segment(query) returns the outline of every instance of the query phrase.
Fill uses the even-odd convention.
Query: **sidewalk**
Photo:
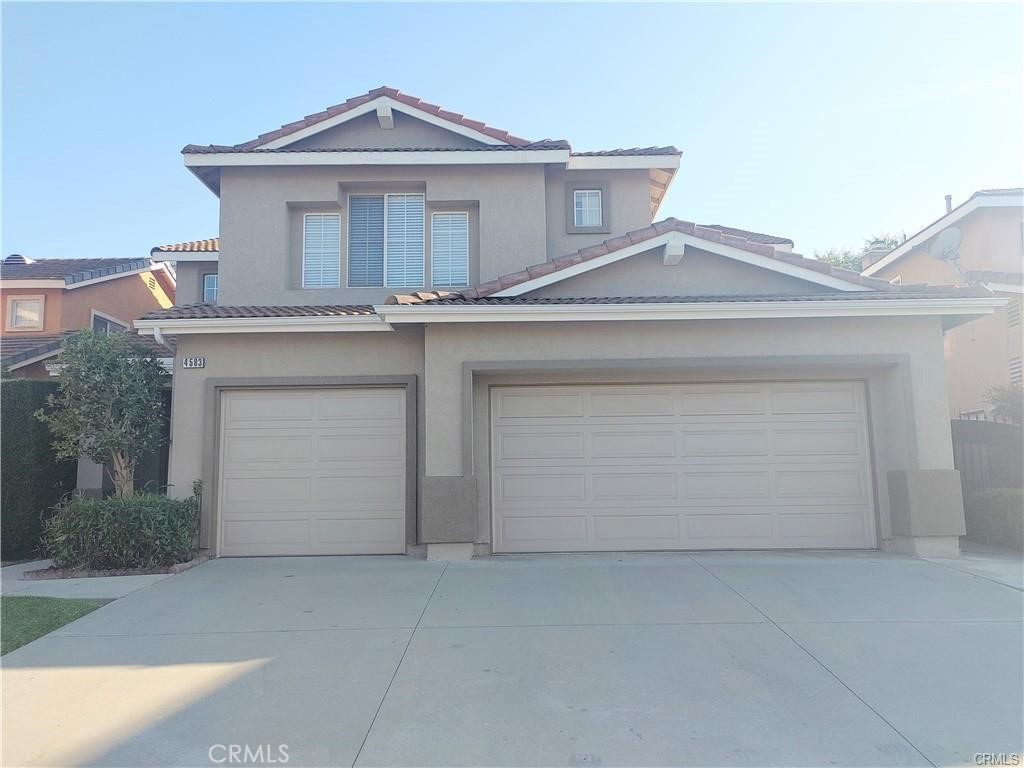
[[[47,559],[7,566],[0,569],[0,593],[6,596],[32,596],[93,599],[117,599],[168,578],[174,574],[163,574],[40,580],[27,581],[20,578],[23,572],[49,567],[50,563]]]

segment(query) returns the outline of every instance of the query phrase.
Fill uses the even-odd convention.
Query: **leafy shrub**
[[[75,497],[57,504],[54,515],[44,524],[44,543],[46,551],[58,568],[114,569],[162,567],[191,560],[197,553],[199,522],[199,508],[196,498],[172,499],[161,495],[140,493],[131,496],[102,499]]]
[[[75,460],[59,460],[52,446],[53,436],[47,426],[34,417],[34,412],[45,404],[47,396],[57,390],[56,382],[25,379],[13,379],[0,382],[0,422],[2,426],[0,468],[2,483],[0,487],[0,541],[4,561],[34,556],[39,548],[42,529],[42,514],[75,488],[77,464]]]
[[[986,544],[1010,547],[1019,550],[1024,549],[1024,490],[1017,488],[1005,488],[967,493],[965,500],[966,537],[970,540]]]

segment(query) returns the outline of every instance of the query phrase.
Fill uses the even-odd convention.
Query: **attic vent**
[[[21,265],[34,263],[34,261],[20,254],[11,254],[4,259],[3,263],[6,265],[20,264]]]
[[[150,290],[155,290],[157,286],[156,280],[151,276],[147,278],[147,284]]]

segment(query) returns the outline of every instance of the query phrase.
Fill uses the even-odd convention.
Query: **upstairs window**
[[[1006,309],[1007,315],[1007,320],[1009,327],[1021,326],[1021,310],[1022,304],[1021,300],[1011,300]]]
[[[8,298],[7,317],[7,325],[10,330],[43,330],[43,314],[44,300],[43,296],[20,296]]]
[[[469,285],[469,216],[467,212],[437,212],[432,215],[431,244],[431,282],[433,287],[464,287]]]
[[[209,304],[217,304],[218,282],[218,273],[203,274],[203,302]]]
[[[305,214],[304,219],[303,246],[303,280],[302,284],[304,288],[327,288],[340,286],[340,214]],[[204,295],[206,287],[204,278]]]
[[[353,287],[422,287],[424,283],[425,239],[425,195],[405,193],[374,196],[351,196],[349,206],[348,260],[348,286]]]
[[[102,334],[108,334],[116,332],[122,332],[128,330],[127,325],[108,316],[100,314],[94,310],[92,314],[92,319],[91,326],[93,331]]]
[[[603,227],[602,212],[602,191],[598,189],[579,189],[574,191],[574,226],[579,228]]]

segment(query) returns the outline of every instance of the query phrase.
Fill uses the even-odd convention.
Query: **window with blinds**
[[[340,287],[340,214],[304,214],[303,260],[303,288]]]
[[[1021,326],[1021,308],[1022,304],[1020,300],[1011,300],[1006,308],[1008,326],[1012,327]]]
[[[467,212],[440,212],[432,214],[431,245],[431,282],[433,287],[466,287],[469,283],[469,216]]]
[[[421,194],[388,194],[377,196],[351,196],[349,206],[348,266],[348,286],[353,287],[422,287],[424,283],[425,237],[425,196]]]

